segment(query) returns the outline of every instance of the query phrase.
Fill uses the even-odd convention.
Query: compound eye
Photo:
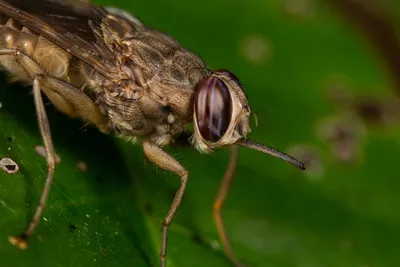
[[[232,101],[229,90],[224,82],[218,78],[211,76],[199,82],[197,89],[194,105],[194,110],[197,122],[197,126],[202,137],[205,141],[214,143],[218,141],[223,137],[227,130],[231,121],[232,113]]]

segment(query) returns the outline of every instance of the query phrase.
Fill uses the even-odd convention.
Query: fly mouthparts
[[[306,168],[304,164],[300,161],[280,151],[270,147],[268,147],[264,145],[250,140],[240,139],[234,144],[241,146],[249,148],[253,150],[256,150],[272,156],[283,160],[295,166],[301,170],[305,170]]]

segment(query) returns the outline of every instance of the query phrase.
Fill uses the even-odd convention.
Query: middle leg
[[[176,193],[169,210],[163,222],[162,240],[161,255],[161,267],[166,267],[167,243],[168,233],[168,229],[180,205],[186,188],[188,177],[188,173],[186,169],[175,159],[155,144],[146,140],[142,145],[145,156],[152,162],[159,167],[163,169],[171,172],[180,176],[181,182],[179,189]]]

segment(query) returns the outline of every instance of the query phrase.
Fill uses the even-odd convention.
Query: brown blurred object
[[[320,120],[316,128],[316,134],[323,142],[328,144],[330,148],[331,154],[335,159],[342,163],[351,164],[358,162],[361,158],[364,138],[366,134],[366,130],[363,124],[356,118],[352,116],[347,117],[339,116],[335,116],[331,117],[327,117]]]
[[[394,19],[395,15],[392,10],[392,5],[397,5],[391,2],[378,0],[376,1],[354,0],[331,0],[330,2],[343,14],[345,18],[358,27],[366,36],[375,48],[377,53],[381,56],[391,76],[392,81],[396,90],[397,95],[400,96],[400,46],[399,33]]]
[[[395,126],[400,124],[400,100],[391,94],[386,95],[366,94],[353,93],[345,87],[336,85],[329,89],[327,94],[329,99],[334,105],[336,110],[340,113],[358,117],[365,124],[375,126]]]

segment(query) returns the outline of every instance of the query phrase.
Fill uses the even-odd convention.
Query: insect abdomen
[[[46,73],[54,77],[68,81],[68,75],[69,65],[72,55],[51,42],[12,19],[0,15],[0,48],[16,48],[29,56],[36,61],[39,65],[43,67]],[[18,63],[13,56],[1,56],[0,64],[8,71],[11,73],[14,81],[30,82],[32,79]]]

